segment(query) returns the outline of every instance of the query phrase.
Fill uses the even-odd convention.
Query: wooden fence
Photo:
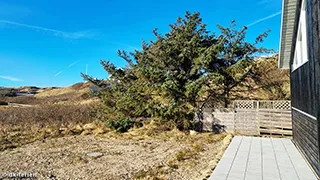
[[[225,109],[205,109],[203,116],[203,130],[210,131],[224,131],[237,134],[254,135],[271,135],[292,136],[291,104],[290,101],[234,101],[233,108]]]

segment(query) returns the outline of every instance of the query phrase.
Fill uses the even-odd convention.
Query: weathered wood
[[[288,130],[274,129],[260,129],[260,133],[262,134],[266,134],[279,135],[283,135],[281,136],[286,135],[292,135],[292,130]]]
[[[303,65],[291,73],[290,82],[291,80],[291,92],[292,106],[300,111],[293,110],[292,114],[293,128],[293,140],[318,175],[320,175],[320,149],[319,151],[320,129],[319,123],[320,115],[320,61],[319,57],[320,48],[319,50],[320,34],[319,28],[320,10],[319,12],[320,6],[319,0],[306,0],[307,24],[307,35],[308,57],[308,61]],[[297,2],[298,8],[296,13],[297,15],[295,22],[293,37],[294,37],[292,52],[296,52],[294,48],[296,43],[297,31],[299,24],[299,17],[301,4],[301,0]],[[293,59],[294,53],[291,53],[291,58],[290,67],[293,63]]]
[[[289,108],[291,105],[290,101],[234,101],[234,109],[218,109],[214,110],[213,115],[213,119],[211,123],[220,125],[217,127],[223,127],[225,131],[238,134],[253,135],[267,134],[274,135],[274,134],[279,135],[285,136],[292,135],[292,131],[291,108]]]
[[[318,126],[316,130],[318,137],[317,135],[318,141],[318,145],[320,142],[320,126],[319,122],[320,118],[320,60],[319,56],[320,48],[319,44],[320,40],[319,20],[320,18],[320,5],[319,0],[309,0],[311,1],[308,5],[308,9],[310,9],[309,13],[308,14],[310,18],[309,17],[308,25],[307,27],[310,35],[308,40],[310,41],[309,48],[310,57],[314,62],[314,83],[315,89],[313,89],[315,92],[314,100],[315,102],[315,111],[316,115],[315,116],[317,119],[317,124]],[[318,162],[318,174],[320,177],[320,162]],[[318,156],[320,159],[320,151],[318,146]]]
[[[284,106],[280,103],[274,103],[268,102],[268,104],[263,107],[265,108],[259,109],[258,119],[259,117],[260,127],[260,132],[261,134],[280,135],[282,136],[287,135],[292,135],[292,126],[291,115],[291,111],[287,109],[289,104],[290,103],[284,103]],[[275,109],[270,109],[271,104]],[[266,108],[267,105],[270,107]]]
[[[286,58],[290,58],[290,64],[288,64],[290,68],[291,96],[293,110],[292,114],[293,128],[293,140],[318,175],[320,177],[320,151],[319,147],[320,141],[320,75],[320,48],[319,44],[320,40],[320,31],[319,27],[320,15],[320,0],[296,0],[294,7],[284,2],[283,13],[287,18],[289,14],[294,14],[294,19],[291,23],[293,27],[286,27],[287,19],[283,19],[284,23],[282,29],[285,32],[289,32],[291,38],[286,41],[290,46],[282,46],[285,44],[281,44],[281,52],[290,52]],[[294,61],[296,42],[298,42],[298,29],[300,25],[300,15],[303,1],[305,3],[306,17],[306,25],[307,45],[307,56],[302,56],[302,58],[308,58],[301,60],[306,61],[303,65],[294,70],[291,68]],[[288,8],[292,8],[292,12],[287,11]],[[285,58],[281,54],[280,59]],[[291,49],[287,49],[290,47],[291,45]],[[298,60],[301,61],[300,57]]]
[[[239,134],[254,135],[259,135],[259,123],[257,117],[257,109],[255,109],[256,105],[248,103],[246,104],[243,100],[242,102],[247,106],[241,106],[240,108],[236,108],[235,112],[235,133]],[[249,104],[252,109],[243,109],[243,107],[247,107],[248,104]]]
[[[310,164],[316,171],[320,171],[318,170],[319,158],[319,149],[317,124],[318,122],[294,110],[293,111],[293,140],[295,143],[299,148]]]
[[[227,132],[232,133],[234,132],[234,128],[235,124],[234,119],[234,110],[232,109],[216,109],[213,113],[213,120],[212,118],[213,124],[217,124],[222,126],[223,130]]]

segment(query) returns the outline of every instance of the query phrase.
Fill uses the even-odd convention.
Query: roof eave
[[[279,53],[278,64],[278,68],[283,69],[289,69],[290,67],[290,60],[293,41],[294,23],[296,17],[297,7],[297,0],[283,0],[282,3],[282,10],[281,25],[280,36]]]

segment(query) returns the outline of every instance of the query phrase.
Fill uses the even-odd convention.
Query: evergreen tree
[[[240,85],[251,73],[251,63],[257,53],[267,52],[267,49],[255,47],[267,36],[267,32],[259,35],[254,43],[245,42],[246,26],[238,31],[233,20],[231,26],[226,28],[218,26],[221,31],[221,35],[217,36],[207,30],[205,25],[197,12],[192,14],[187,11],[184,18],[179,17],[175,23],[170,25],[170,31],[163,35],[159,34],[156,29],[153,32],[156,38],[156,41],[142,42],[142,50],[129,53],[122,51],[118,51],[119,56],[127,62],[128,66],[124,68],[118,68],[108,61],[102,60],[101,64],[111,77],[107,81],[111,84],[111,88],[103,88],[99,96],[102,101],[105,118],[109,121],[115,121],[127,118],[135,119],[140,118],[154,118],[166,123],[171,122],[180,129],[187,129],[192,127],[194,118],[196,112],[200,112],[207,102],[212,102],[216,104],[222,102],[227,106],[229,102],[230,91],[235,87]],[[105,80],[97,80],[89,76],[82,74],[85,79],[99,86]]]

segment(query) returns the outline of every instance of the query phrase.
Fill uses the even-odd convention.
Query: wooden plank
[[[258,127],[272,127],[279,128],[288,129],[292,129],[292,126],[276,125],[273,125],[263,124]]]
[[[259,124],[261,126],[287,126],[292,127],[292,124],[286,123],[267,123],[264,122]]]
[[[281,129],[288,129],[292,130],[292,127],[288,126],[284,127],[285,126],[260,126],[260,129],[268,129],[272,128]]]
[[[259,122],[281,122],[290,123],[293,122],[289,119],[280,119],[266,118],[261,118],[260,120],[259,118]]]
[[[291,114],[285,114],[287,113],[280,114],[271,112],[269,113],[262,112],[264,113],[259,113],[259,116],[272,116],[276,115],[288,117],[291,117]]]
[[[260,129],[274,129],[272,128],[277,129],[281,129],[292,130],[292,126],[259,126]]]
[[[287,120],[291,121],[292,118],[291,117],[281,116],[260,116],[257,118],[262,119],[268,119],[279,120],[277,121],[282,120]]]
[[[291,119],[280,118],[276,119],[272,118],[259,118],[260,122],[263,121],[279,122],[292,122]]]
[[[260,133],[274,134],[287,135],[292,135],[292,131],[290,130],[285,130],[271,129],[260,129]]]
[[[286,125],[292,125],[292,123],[290,122],[284,122],[270,121],[260,121],[260,124],[273,124]]]
[[[240,108],[236,108],[227,112],[222,111],[214,112],[213,115],[217,120],[215,122],[219,124],[223,125],[227,128],[234,129],[235,132],[243,133],[259,133],[261,128],[264,129],[271,129],[271,133],[277,133],[281,130],[288,130],[292,129],[292,123],[291,119],[292,117],[291,113],[291,109],[285,109],[286,107],[290,105],[290,101],[235,101],[234,107],[242,107]],[[271,109],[275,106],[281,108],[283,105],[284,109],[273,109]],[[259,108],[259,104],[261,104],[261,108]],[[270,107],[268,108],[262,108],[264,107]]]
[[[281,131],[288,132],[292,132],[292,129],[287,130],[279,128],[260,128],[261,133],[262,132],[269,131]]]
[[[271,112],[272,113],[268,113],[262,112],[264,113],[259,113],[259,116],[278,116],[291,117],[291,114],[284,113],[282,114]]]
[[[292,123],[290,122],[281,122],[267,121],[262,121],[258,124],[263,125],[261,124],[270,125],[281,125],[288,126],[292,126]]]
[[[291,114],[289,113],[284,113],[270,112],[259,112],[259,115],[263,116],[266,115],[264,116],[278,115],[289,116],[290,118]]]
[[[275,114],[271,115],[262,115],[260,113],[258,117],[261,118],[280,118],[291,119],[292,118],[291,115],[273,115]]]

